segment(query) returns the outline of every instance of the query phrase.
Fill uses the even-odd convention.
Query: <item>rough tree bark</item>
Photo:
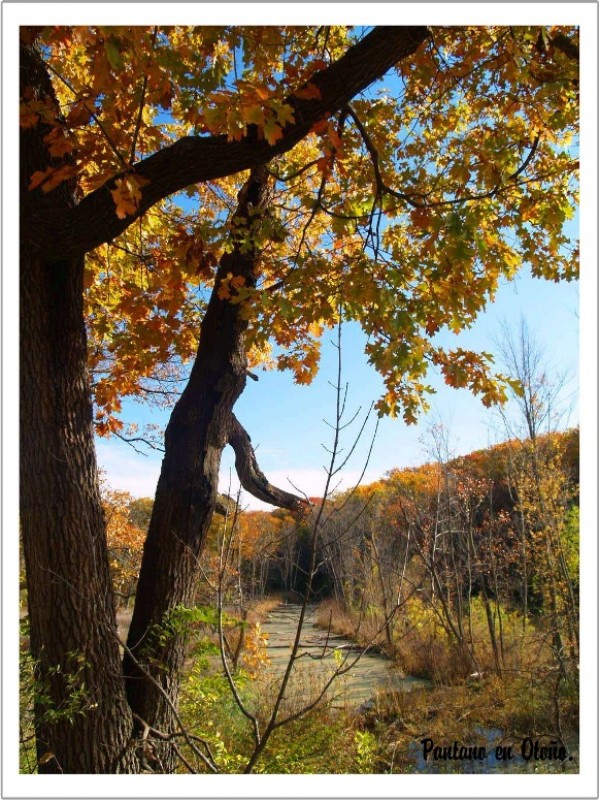
[[[20,458],[21,470],[20,495],[23,544],[27,578],[31,652],[37,663],[38,690],[48,694],[51,704],[35,706],[39,772],[77,772],[108,773],[134,770],[134,755],[127,748],[132,726],[121,670],[103,514],[100,501],[93,439],[91,398],[86,365],[86,344],[82,306],[83,257],[67,260],[47,260],[32,251],[28,237],[21,238],[20,301]],[[30,175],[51,163],[42,137],[48,131],[43,125],[21,132],[21,215],[34,220],[42,218],[48,206],[71,208],[74,201],[71,187],[64,185],[50,195],[27,192]],[[51,86],[40,58],[25,44],[21,50],[21,93],[35,91],[40,99],[54,100]],[[72,708],[72,688],[86,685],[85,713],[71,719],[69,713],[53,724],[47,724],[47,710]]]
[[[272,487],[258,469],[248,436],[232,413],[233,406],[246,385],[247,362],[244,335],[248,323],[241,313],[241,305],[218,295],[226,280],[242,279],[245,287],[254,287],[258,276],[255,236],[269,203],[269,176],[265,165],[253,170],[238,196],[238,205],[231,222],[232,251],[222,257],[209,303],[201,327],[199,345],[188,383],[173,411],[165,433],[165,451],[143,558],[127,645],[133,657],[127,652],[124,658],[129,703],[136,714],[155,728],[170,734],[175,725],[171,704],[176,704],[180,669],[185,653],[181,637],[172,636],[159,645],[153,626],[162,626],[177,605],[190,603],[198,573],[198,562],[215,507],[222,450],[230,440],[235,449],[237,470],[245,487],[268,502],[294,510],[301,508],[301,498]],[[160,769],[170,771],[173,756],[166,745],[160,757]],[[162,686],[163,692],[138,667],[139,663]]]
[[[136,219],[118,220],[110,193],[112,181],[76,203],[73,187],[64,184],[48,193],[27,190],[32,172],[60,163],[49,158],[42,138],[49,130],[42,124],[22,131],[20,188],[21,206],[21,454],[21,521],[27,574],[31,648],[38,663],[38,685],[48,687],[51,708],[65,708],[70,702],[69,677],[85,684],[85,712],[49,726],[39,703],[36,709],[36,730],[40,772],[106,773],[139,771],[140,763],[132,748],[133,710],[146,720],[168,729],[172,724],[167,703],[138,672],[132,660],[126,658],[127,696],[120,660],[95,457],[82,299],[84,253],[112,239]],[[245,357],[240,346],[244,325],[234,305],[221,301],[215,292],[202,327],[202,342],[188,389],[180,399],[167,430],[167,451],[145,554],[129,644],[139,656],[149,627],[189,595],[203,538],[215,504],[217,472],[222,448],[229,439],[241,449],[249,447],[230,412],[245,383]],[[133,170],[151,180],[144,192],[139,214],[169,194],[192,183],[256,168],[239,206],[247,216],[249,202],[260,203],[266,185],[260,165],[295,145],[320,118],[333,113],[419,46],[428,34],[426,27],[388,28],[375,29],[336,63],[312,79],[320,91],[320,100],[304,101],[290,98],[296,116],[274,148],[257,139],[254,129],[240,142],[227,142],[225,137],[189,137],[141,161]],[[22,97],[54,98],[48,74],[33,42],[36,34],[23,29],[20,73]],[[166,667],[158,674],[169,696],[176,697],[176,670],[181,658],[180,646],[175,642],[159,655]],[[220,268],[252,279],[250,263],[238,249],[223,260]],[[268,483],[249,459],[244,473],[257,491],[268,493]],[[272,501],[285,505],[284,493]]]

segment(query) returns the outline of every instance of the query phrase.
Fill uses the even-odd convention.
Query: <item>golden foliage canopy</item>
[[[285,139],[297,124],[302,102],[318,103],[327,70],[369,34],[363,29],[347,27],[48,27],[31,32],[50,72],[62,115],[32,95],[22,105],[23,126],[48,125],[47,143],[54,165],[31,176],[31,192],[52,192],[65,181],[74,183],[81,203],[109,186],[115,216],[125,229],[87,254],[85,299],[99,433],[117,429],[122,396],[169,392],[196,348],[199,325],[220,257],[231,247],[231,220],[244,172],[195,183],[144,208],[153,181],[137,168],[175,145],[198,141],[281,145],[282,150],[268,161],[273,183],[270,211],[258,230],[257,289],[232,281],[220,291],[242,305],[250,323],[247,345],[252,361],[292,370],[297,382],[308,383],[318,368],[320,334],[342,317],[359,322],[368,336],[367,357],[385,379],[386,390],[377,408],[413,422],[430,389],[425,378],[430,367],[440,370],[449,385],[470,387],[487,405],[504,398],[505,384],[490,375],[490,354],[442,349],[434,337],[440,330],[463,331],[494,296],[501,279],[511,279],[524,264],[538,277],[570,280],[577,275],[577,250],[567,227],[577,204],[578,32],[568,27],[432,27],[413,54],[401,59],[387,76],[332,112],[323,114],[296,143]]]

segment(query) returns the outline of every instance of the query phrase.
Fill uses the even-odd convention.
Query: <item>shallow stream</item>
[[[307,684],[306,690],[316,691],[316,687],[322,686],[335,669],[342,663],[344,667],[353,664],[346,674],[336,679],[327,693],[335,705],[356,708],[366,703],[375,696],[377,690],[393,689],[407,691],[431,686],[430,682],[412,677],[402,677],[389,659],[378,653],[371,652],[361,653],[352,640],[316,627],[315,620],[316,606],[308,606],[300,641],[299,658],[294,667],[295,680]],[[295,636],[301,609],[299,605],[288,604],[278,607],[270,613],[261,630],[268,634],[268,657],[271,663],[269,669],[274,674],[282,675],[288,662]]]

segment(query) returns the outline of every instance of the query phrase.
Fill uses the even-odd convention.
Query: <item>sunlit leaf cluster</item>
[[[341,316],[359,323],[368,337],[367,356],[386,382],[378,410],[413,422],[432,391],[426,374],[438,370],[450,386],[470,388],[488,405],[505,398],[505,381],[490,372],[491,357],[446,345],[447,337],[470,327],[504,280],[511,280],[524,265],[538,278],[571,280],[577,276],[578,259],[573,218],[578,200],[578,32],[570,27],[432,27],[430,38],[392,73],[333,116],[321,120],[304,139],[269,164],[273,193],[268,213],[255,232],[257,288],[224,281],[218,296],[240,304],[249,322],[247,344],[251,362],[291,370],[298,383],[309,383],[318,368],[320,335]],[[273,143],[283,138],[286,125],[295,121],[290,97],[318,98],[318,89],[310,79],[340,56],[366,31],[345,27],[172,27],[50,27],[39,30],[38,44],[51,73],[63,117],[32,96],[22,105],[23,126],[50,125],[46,143],[55,159],[52,167],[31,176],[31,191],[50,192],[63,181],[75,181],[81,197],[113,178],[114,213],[123,219],[136,214],[145,186],[130,170],[134,163],[186,136],[224,137],[232,143],[248,136]],[[119,429],[120,399],[128,394],[170,398],[197,346],[201,320],[221,256],[232,248],[231,220],[244,174],[195,186],[153,207],[116,239],[87,257],[86,304],[99,433]]]

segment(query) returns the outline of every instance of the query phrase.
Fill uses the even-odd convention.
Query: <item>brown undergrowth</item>
[[[562,764],[557,760],[523,762],[519,758],[498,767],[502,771],[557,772],[578,770],[578,675],[561,671],[552,650],[551,640],[540,624],[523,626],[521,617],[506,615],[504,621],[503,669],[499,675],[480,619],[473,620],[473,639],[478,669],[473,669],[471,664],[443,631],[426,617],[396,626],[392,654],[395,666],[404,674],[430,678],[434,688],[377,693],[360,723],[376,738],[381,771],[405,772],[424,769],[417,756],[422,753],[421,739],[428,737],[440,744],[453,744],[454,740],[468,745],[510,743],[517,753],[526,737],[545,745],[555,741],[573,757]],[[321,627],[355,639],[363,646],[374,640],[384,651],[388,644],[381,630],[381,615],[371,611],[367,614],[352,613],[330,600],[319,607],[317,619]],[[456,762],[440,766],[440,771],[457,771]]]

